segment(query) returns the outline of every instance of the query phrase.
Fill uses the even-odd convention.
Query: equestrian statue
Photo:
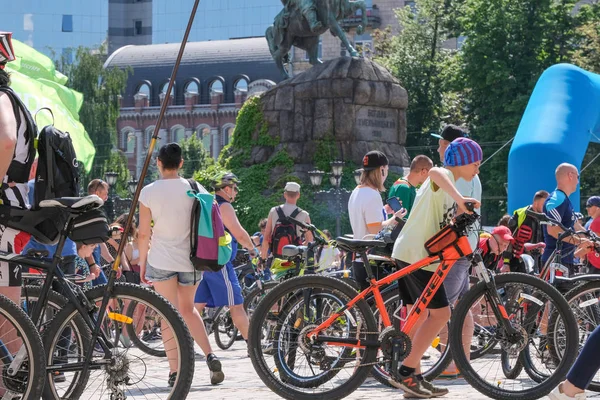
[[[268,28],[265,34],[271,54],[277,66],[285,78],[289,78],[290,51],[293,46],[305,50],[308,55],[310,64],[315,65],[323,62],[318,58],[319,36],[329,30],[332,34],[340,39],[352,57],[358,57],[359,55],[346,36],[338,21],[356,15],[356,11],[360,9],[362,13],[362,25],[358,26],[357,33],[361,35],[367,24],[367,14],[366,5],[363,0],[281,0],[284,6],[283,10],[275,17],[273,25]]]

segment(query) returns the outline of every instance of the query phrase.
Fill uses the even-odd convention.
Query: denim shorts
[[[145,275],[146,279],[152,282],[161,282],[169,280],[176,276],[180,285],[185,286],[191,286],[195,285],[201,281],[202,277],[202,273],[197,271],[187,272],[182,272],[172,271],[161,269],[155,268],[148,264],[146,266],[146,273]]]

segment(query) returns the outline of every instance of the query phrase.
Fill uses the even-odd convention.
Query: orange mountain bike
[[[542,397],[551,391],[566,374],[575,357],[578,339],[576,322],[565,300],[556,289],[540,279],[525,274],[509,273],[496,276],[485,268],[479,254],[473,254],[466,235],[468,230],[478,219],[477,214],[462,214],[425,244],[429,256],[378,281],[374,277],[370,266],[365,262],[366,273],[370,278],[370,287],[360,293],[344,282],[334,278],[314,275],[294,278],[275,287],[263,299],[254,312],[249,331],[249,346],[252,363],[264,383],[280,396],[293,400],[339,399],[349,395],[361,385],[374,365],[389,363],[396,369],[411,350],[411,340],[408,334],[424,313],[455,262],[461,257],[474,257],[480,282],[467,293],[454,310],[450,331],[450,345],[457,365],[464,377],[480,392],[494,399],[532,399]],[[381,288],[422,268],[435,263],[439,264],[431,279],[398,330],[389,315],[381,295]],[[517,355],[525,351],[529,358],[539,346],[552,346],[558,339],[565,350],[560,364],[547,368],[540,365],[534,378],[524,374],[510,378],[502,376],[500,349]],[[486,327],[497,349],[471,363],[463,348],[469,348],[468,336],[459,335],[472,307],[493,316]],[[386,245],[382,242],[337,238],[338,247],[359,254],[363,260],[367,260],[366,249]],[[544,328],[544,335],[539,328],[545,307],[550,307],[563,317],[560,326]],[[379,324],[366,300],[372,296],[375,300],[379,314]],[[262,344],[271,340],[274,350],[264,355]],[[263,328],[267,320],[273,328],[266,332]]]

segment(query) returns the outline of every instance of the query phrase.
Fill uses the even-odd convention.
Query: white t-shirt
[[[455,202],[450,195],[436,186],[434,189],[434,183],[428,178],[417,192],[414,204],[409,217],[394,245],[392,256],[396,259],[412,264],[428,256],[428,254],[424,246],[425,242],[433,236],[441,229],[450,223],[456,212],[457,207]],[[455,181],[452,172],[448,170],[445,170],[453,184]],[[437,268],[437,264],[423,268],[426,270],[433,271]]]
[[[363,239],[369,232],[366,226],[383,222],[384,218],[383,211],[383,203],[381,195],[378,191],[369,187],[358,187],[353,190],[349,199],[348,206],[349,217],[354,239]]]
[[[333,267],[336,259],[341,252],[336,248],[327,246],[322,249],[318,263],[320,269],[327,269]]]
[[[140,202],[150,209],[154,223],[151,240],[151,246],[148,257],[148,264],[157,269],[180,272],[193,272],[193,266],[189,258],[190,254],[190,218],[194,199],[187,195],[187,191],[191,190],[189,183],[183,178],[177,179],[163,179],[152,183],[142,189],[140,196]],[[202,186],[198,185],[201,193],[208,193]]]
[[[481,202],[482,188],[480,180],[477,174],[470,182],[465,180],[462,178],[458,179],[455,183],[455,185],[459,193],[464,197],[468,197],[473,198]],[[475,229],[470,229],[468,235],[469,242],[470,244],[473,251],[477,248],[479,240],[479,232]],[[479,209],[474,210],[478,213],[480,213]]]

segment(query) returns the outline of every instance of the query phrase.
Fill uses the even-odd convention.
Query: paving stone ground
[[[240,400],[268,400],[281,398],[264,385],[256,373],[247,354],[244,341],[237,341],[232,348],[226,351],[220,351],[216,352],[222,361],[226,379],[223,384],[216,386],[211,386],[209,381],[208,370],[205,365],[204,361],[197,361],[194,382],[188,399],[193,400],[207,399]],[[356,391],[346,399],[403,399],[402,391],[386,388],[371,377]],[[462,378],[454,381],[437,382],[450,387],[450,394],[441,399],[447,399],[476,400],[488,398],[469,386]],[[587,397],[600,399],[600,395],[590,392]]]

